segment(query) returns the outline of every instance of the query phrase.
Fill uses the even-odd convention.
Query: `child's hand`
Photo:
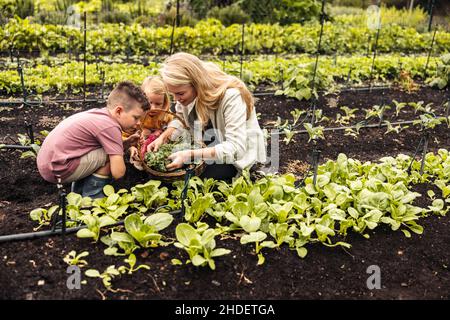
[[[130,153],[130,159],[138,160],[139,159],[138,156],[138,150],[135,146],[131,146],[129,149]]]
[[[129,149],[129,148],[137,143],[139,139],[140,135],[137,131],[136,133],[135,133],[131,135],[123,141],[123,145],[125,150]]]
[[[147,152],[157,152],[160,147],[164,144],[164,138],[161,136],[160,136],[151,143],[147,146]]]

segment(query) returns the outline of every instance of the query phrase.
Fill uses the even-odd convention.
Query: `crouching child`
[[[144,93],[139,87],[128,81],[118,83],[108,96],[106,107],[93,109],[75,114],[65,119],[54,128],[45,139],[37,156],[37,166],[42,177],[50,183],[72,183],[70,191],[94,198],[104,197],[103,190],[104,186],[124,176],[126,169],[124,158],[124,152],[139,139],[139,134],[131,135],[126,140],[122,140],[122,131],[129,131],[137,128],[140,124],[140,120],[145,111],[149,109],[149,103]]]

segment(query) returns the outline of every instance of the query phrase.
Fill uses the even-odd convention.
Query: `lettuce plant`
[[[194,228],[190,225],[186,223],[181,223],[176,228],[176,237],[178,241],[174,245],[178,248],[183,249],[189,254],[189,259],[185,263],[191,263],[195,266],[204,266],[208,265],[212,270],[215,270],[215,262],[213,258],[228,254],[232,251],[221,248],[216,248],[216,243],[214,239],[216,232],[212,229],[206,229]]]

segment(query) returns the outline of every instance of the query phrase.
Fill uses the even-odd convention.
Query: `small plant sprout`
[[[128,258],[123,261],[129,265],[127,266],[121,266],[117,269],[122,273],[124,273],[131,274],[140,269],[144,269],[149,270],[150,268],[149,266],[144,264],[137,266],[136,265],[136,257],[134,254],[130,254]]]
[[[306,110],[300,110],[296,108],[292,111],[290,113],[293,117],[293,121],[292,126],[295,126],[302,115],[306,113]]]
[[[87,261],[82,259],[84,257],[88,256],[90,252],[84,251],[77,255],[76,251],[75,250],[71,250],[63,259],[63,261],[67,263],[68,265],[72,265],[77,266],[81,268],[87,265],[88,264]]]
[[[366,110],[366,114],[365,119],[367,120],[371,118],[376,117],[381,120],[383,117],[384,111],[387,110],[391,109],[391,107],[387,105],[375,105],[370,109]]]
[[[111,265],[102,273],[95,269],[88,269],[85,273],[86,277],[97,278],[101,278],[104,286],[109,290],[111,290],[111,280],[117,276],[120,276],[121,272],[117,269],[116,269],[114,265]]]
[[[283,129],[283,131],[285,135],[285,138],[283,140],[287,146],[291,141],[295,141],[293,140],[292,140],[295,134],[295,131],[291,130],[287,128]]]
[[[393,126],[390,121],[386,120],[383,122],[386,124],[387,128],[386,132],[384,133],[385,135],[390,133],[394,132],[398,134],[399,133],[404,129],[408,128],[409,126],[402,127],[401,125]]]
[[[336,116],[336,120],[335,122],[340,124],[343,125],[348,125],[350,122],[350,120],[355,118],[355,117],[354,113],[359,109],[355,108],[351,109],[346,106],[343,106],[339,108],[346,113],[345,114],[344,116],[339,113]]]
[[[308,142],[312,141],[311,140],[315,141],[318,139],[325,139],[324,136],[324,132],[323,134],[324,127],[322,126],[313,127],[310,123],[305,123],[304,126],[307,131],[309,135],[309,139]]]
[[[391,101],[394,103],[396,112],[396,116],[400,116],[399,115],[402,109],[406,107],[407,105],[407,103],[403,102],[399,102],[394,99],[394,100]]]
[[[329,118],[323,115],[323,110],[321,109],[317,109],[316,111],[315,109],[314,115],[316,120],[315,121],[316,123],[325,122],[329,122],[330,120]]]
[[[346,136],[350,136],[356,139],[359,135],[359,133],[351,128],[347,128],[343,131],[345,131],[344,135]]]
[[[37,221],[39,223],[38,227],[32,229],[35,231],[39,230],[42,226],[50,225],[51,218],[59,208],[59,206],[58,205],[54,205],[48,209],[40,208],[35,209],[30,212],[30,217],[33,221]]]

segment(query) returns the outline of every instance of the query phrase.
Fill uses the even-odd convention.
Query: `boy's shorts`
[[[69,183],[80,180],[96,172],[100,168],[104,166],[109,160],[108,156],[103,148],[99,148],[92,151],[84,155],[80,158],[80,162],[77,168],[63,183]]]

